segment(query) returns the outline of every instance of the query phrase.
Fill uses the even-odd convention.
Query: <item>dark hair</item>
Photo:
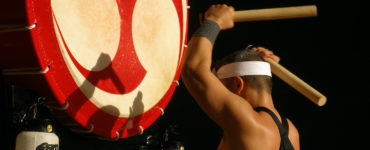
[[[239,50],[232,53],[228,55],[222,59],[216,62],[214,66],[215,66],[215,69],[217,72],[219,68],[224,65],[235,62],[250,61],[264,61],[263,57],[258,53],[252,50],[247,49],[249,50]],[[271,92],[272,84],[272,80],[270,76],[262,75],[249,75],[247,76],[241,76],[244,81],[249,84],[249,86],[255,89],[260,92],[263,91]]]

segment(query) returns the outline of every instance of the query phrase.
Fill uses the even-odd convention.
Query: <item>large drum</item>
[[[141,133],[148,127],[162,114],[172,95],[174,90],[178,83],[186,39],[187,31],[187,0],[40,0],[26,0],[24,1],[7,1],[0,6],[0,67],[6,83],[24,86],[38,91],[47,97],[47,101],[54,109],[55,116],[64,124],[73,128],[77,125],[84,128],[86,132],[91,132],[103,137],[114,138],[123,138]]]

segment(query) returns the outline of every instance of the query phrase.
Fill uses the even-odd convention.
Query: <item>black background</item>
[[[342,2],[334,1],[330,2],[306,0],[261,0],[257,1],[235,0],[190,0],[188,35],[189,39],[199,24],[198,15],[206,10],[211,4],[224,3],[231,5],[237,10],[316,4],[318,8],[318,17],[312,18],[236,23],[234,28],[220,33],[214,48],[214,59],[217,59],[235,50],[241,49],[250,44],[263,46],[272,50],[281,58],[280,63],[322,93],[328,97],[328,103],[322,107],[317,106],[275,76],[273,80],[273,97],[276,106],[280,113],[290,118],[297,127],[300,134],[302,150],[321,149],[353,149],[358,148],[365,149],[370,147],[366,144],[368,139],[369,106],[368,102],[369,98],[364,96],[368,88],[369,80],[367,72],[369,61],[366,54],[367,48],[368,35],[365,31],[367,18],[363,15],[365,11],[359,2],[353,1]],[[200,149],[216,149],[220,140],[222,131],[217,125],[204,114],[190,95],[180,80],[180,86],[176,89],[172,99],[165,110],[165,115],[159,118],[144,134],[160,133],[171,125],[177,125],[176,129],[179,134],[177,139],[185,143],[185,149],[195,150]],[[60,150],[86,149],[103,150],[107,149],[116,150],[127,149],[141,139],[140,135],[132,138],[119,140],[115,142],[86,137],[72,132],[57,123],[56,133],[60,137]],[[1,137],[6,139],[4,145],[5,149],[13,149],[16,133],[5,128],[13,125],[9,122],[1,130]],[[3,96],[6,87],[1,90]],[[3,111],[6,106],[2,104]]]

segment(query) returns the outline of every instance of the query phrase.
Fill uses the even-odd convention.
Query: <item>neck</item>
[[[273,105],[272,97],[270,93],[264,91],[260,92],[257,91],[253,89],[250,89],[242,95],[252,106],[254,108],[259,107],[274,108],[274,103]]]

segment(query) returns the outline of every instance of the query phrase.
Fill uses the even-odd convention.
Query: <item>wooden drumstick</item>
[[[235,11],[234,17],[234,21],[236,22],[259,21],[266,20],[289,19],[296,18],[313,17],[317,16],[317,7],[314,5],[309,5],[305,6],[299,6],[287,7],[277,8],[259,9],[251,10]],[[323,106],[326,102],[327,98],[322,94],[302,80],[285,68],[279,64],[268,58],[267,57],[266,61],[270,63],[272,72],[277,76],[295,89],[319,106]]]
[[[237,22],[259,21],[266,20],[288,19],[297,18],[312,17],[317,16],[317,9],[316,5],[307,5],[303,6],[297,6],[285,7],[277,8],[257,9],[249,10],[235,11],[234,16],[234,21]]]
[[[268,20],[287,19],[298,18],[313,17],[317,16],[317,9],[316,5],[308,5],[304,6],[297,6],[287,7],[275,8],[259,9],[249,10],[235,11],[234,16],[234,22],[238,22],[259,21]],[[319,106],[325,105],[327,98],[322,94],[302,80],[285,68],[279,64],[268,58],[267,57],[266,61],[270,63],[272,72],[281,79],[288,84],[305,96],[310,100]],[[200,17],[204,15],[201,14]]]
[[[298,91],[309,99],[313,102],[319,106],[323,106],[326,102],[327,100],[326,96],[325,96],[312,87],[285,68],[271,59],[270,58],[266,58],[265,60],[270,63],[272,72],[281,79]]]

